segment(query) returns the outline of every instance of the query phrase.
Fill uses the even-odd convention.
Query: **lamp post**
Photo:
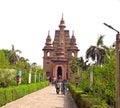
[[[90,75],[90,90],[93,91],[93,86],[94,80],[93,67],[94,64],[91,64]]]
[[[80,78],[79,67],[77,67],[77,75],[75,77],[76,88],[77,88],[80,81]]]
[[[116,84],[115,82],[116,86],[115,84],[116,90],[116,103],[115,108],[120,108],[120,36],[119,31],[115,29],[111,26],[105,23],[103,23],[103,24],[111,29],[112,29],[117,32],[116,37],[116,48],[115,46],[116,50],[116,76],[115,74]]]
[[[28,73],[29,77],[28,75],[28,84],[32,83],[31,82],[31,75],[32,69],[30,65],[29,75]]]

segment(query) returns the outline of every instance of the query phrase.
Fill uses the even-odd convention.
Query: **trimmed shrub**
[[[106,102],[100,99],[101,98],[96,98],[92,95],[88,94],[84,92],[78,88],[77,89],[74,85],[68,84],[68,87],[70,91],[72,96],[76,103],[78,107],[79,108],[109,108],[109,107]]]
[[[6,104],[7,103],[22,97],[30,93],[34,92],[43,88],[49,85],[49,82],[48,81],[44,81],[44,82],[37,83],[24,85],[17,86],[5,88],[0,88],[0,106],[2,106]]]
[[[4,93],[5,95],[5,90],[4,89],[0,89],[0,106],[4,105],[5,104],[6,104],[5,96]]]

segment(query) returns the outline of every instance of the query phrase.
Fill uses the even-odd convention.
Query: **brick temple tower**
[[[55,30],[55,34],[53,42],[51,41],[50,32],[48,32],[48,36],[47,36],[45,45],[43,49],[44,54],[43,59],[43,68],[46,73],[47,78],[51,77],[55,77],[57,79],[70,79],[71,77],[72,72],[71,71],[70,67],[72,60],[73,57],[77,57],[79,49],[78,48],[76,45],[76,39],[74,35],[74,31],[72,34],[71,38],[70,39],[69,30],[65,30],[65,23],[63,17],[63,15],[61,20],[60,22],[59,29],[60,30]]]

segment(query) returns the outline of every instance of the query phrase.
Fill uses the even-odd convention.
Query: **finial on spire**
[[[74,29],[72,32],[72,36],[74,36]]]
[[[62,14],[62,21],[63,19],[63,12]]]
[[[66,27],[65,24],[63,17],[63,12],[62,14],[62,18],[60,22],[60,26],[59,24],[60,29],[64,29]]]
[[[46,39],[46,45],[51,45],[51,42],[50,31],[48,31],[48,35]]]
[[[48,30],[48,36],[50,36],[50,30]]]

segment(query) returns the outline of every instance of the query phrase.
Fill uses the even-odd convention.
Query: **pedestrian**
[[[52,79],[50,75],[49,80],[49,82],[52,83]]]
[[[66,80],[63,80],[62,86],[63,88],[63,93],[65,96],[67,88],[67,84]]]
[[[20,78],[18,74],[16,77],[17,87],[19,84],[19,78]]]
[[[63,81],[61,81],[61,85],[60,86],[61,90],[61,94],[63,94]]]
[[[52,86],[54,83],[54,75],[51,79]]]
[[[56,93],[59,94],[60,88],[60,84],[58,80],[55,82]]]
[[[22,72],[19,68],[18,74],[19,78],[19,84],[21,84],[21,82]]]

